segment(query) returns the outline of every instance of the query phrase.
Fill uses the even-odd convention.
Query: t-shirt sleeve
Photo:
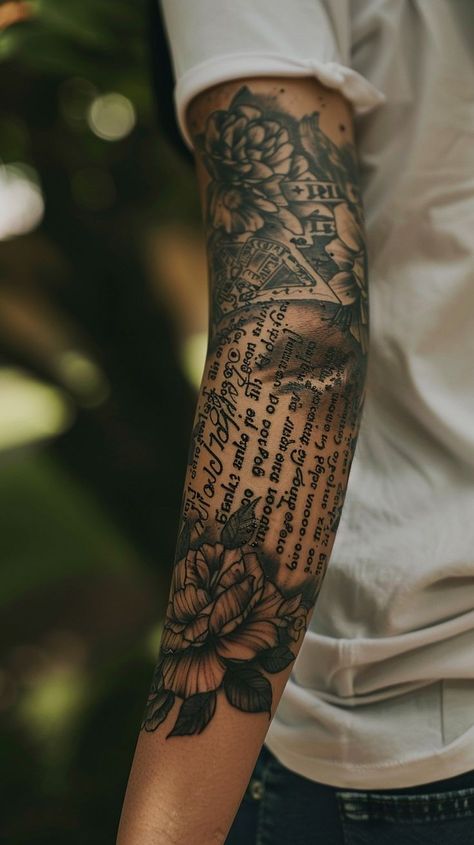
[[[334,0],[329,4],[323,0],[160,0],[173,63],[175,82],[174,98],[178,124],[187,146],[193,148],[186,123],[186,109],[192,98],[209,87],[234,79],[256,76],[313,76],[326,86],[340,91],[352,104],[356,113],[365,113],[381,103],[384,97],[373,85],[350,66],[350,25],[349,0]]]

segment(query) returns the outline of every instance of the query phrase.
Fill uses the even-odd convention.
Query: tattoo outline
[[[198,734],[214,717],[218,694],[240,712],[271,712],[272,688],[267,676],[289,667],[322,583],[341,513],[360,420],[368,338],[366,263],[355,154],[351,144],[336,145],[321,131],[317,111],[299,120],[242,87],[226,109],[212,113],[196,143],[209,175],[206,210],[213,316],[206,374],[193,428],[172,587],[161,646],[142,726],[145,731],[155,731],[179,701],[179,711],[169,736]],[[280,572],[284,568],[288,577],[300,573],[298,582],[290,586]],[[278,515],[280,531],[269,532],[270,524]],[[272,552],[267,549],[270,532],[276,536]],[[252,475],[259,490],[250,489]]]

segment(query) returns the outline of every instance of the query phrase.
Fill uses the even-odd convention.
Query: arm
[[[188,111],[207,230],[210,280],[210,338],[190,449],[172,587],[160,653],[132,769],[118,839],[119,845],[223,845],[298,650],[327,566],[342,507],[357,435],[363,393],[367,340],[367,300],[363,230],[349,106],[341,96],[308,79],[265,79],[219,85],[196,98]]]

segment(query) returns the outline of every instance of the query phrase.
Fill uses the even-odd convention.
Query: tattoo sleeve
[[[337,125],[331,137],[323,130],[324,96],[315,99],[313,110],[303,115],[282,105],[276,85],[262,93],[259,86],[235,86],[217,109],[203,103],[195,112],[192,126],[203,192],[210,275],[210,327],[208,352],[195,418],[182,503],[182,516],[170,597],[160,651],[143,722],[144,731],[162,730],[170,743],[180,736],[200,734],[212,721],[222,701],[245,714],[272,713],[274,676],[290,671],[323,580],[342,509],[356,439],[362,402],[368,335],[366,260],[355,151],[345,124]]]

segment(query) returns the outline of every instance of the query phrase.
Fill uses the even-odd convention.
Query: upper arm
[[[350,102],[356,112],[364,112],[381,102],[381,95],[368,80],[355,71],[350,62],[350,17],[348,0],[329,5],[325,0],[276,0],[207,0],[161,0],[162,11],[170,45],[176,82],[175,95],[177,117],[185,142],[192,144],[185,117],[188,105],[195,96],[215,85],[230,81],[261,77],[316,78],[321,84],[338,91]]]
[[[186,116],[194,145],[207,232],[212,296],[211,303],[213,329],[233,314],[242,319],[251,307],[258,308],[260,302],[292,300],[295,313],[306,313],[297,303],[319,301],[331,324],[352,335],[365,355],[368,332],[365,250],[362,207],[358,185],[357,159],[353,141],[352,107],[341,93],[327,89],[314,79],[260,78],[223,83],[200,94],[192,101]],[[315,331],[308,321],[301,328],[306,332]],[[337,342],[336,334],[328,333],[328,342]]]

